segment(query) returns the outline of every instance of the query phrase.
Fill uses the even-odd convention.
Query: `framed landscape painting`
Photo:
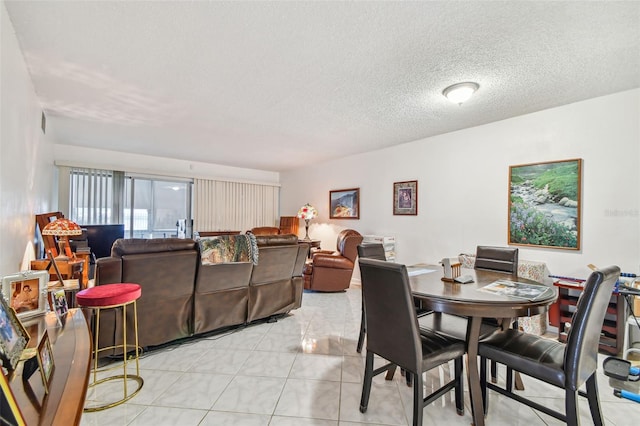
[[[359,187],[350,189],[334,190],[330,191],[330,219],[359,219],[360,214],[359,207]]]
[[[575,250],[580,250],[581,196],[582,159],[565,160],[509,166],[509,185],[508,244]]]

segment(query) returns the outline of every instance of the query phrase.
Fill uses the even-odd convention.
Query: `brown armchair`
[[[357,246],[363,241],[363,236],[355,230],[347,229],[339,233],[337,239],[337,250],[333,251],[319,250],[313,253],[312,261],[305,265],[304,276],[304,288],[310,290],[325,292],[330,292],[343,291],[349,287],[357,255]]]

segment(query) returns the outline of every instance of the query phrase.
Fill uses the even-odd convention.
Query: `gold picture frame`
[[[393,191],[393,215],[418,215],[418,183],[417,179],[412,181],[394,182]]]
[[[9,275],[2,278],[2,294],[7,302],[8,306],[14,309],[19,319],[24,319],[40,315],[46,313],[47,303],[46,299],[48,287],[47,286],[49,275],[48,271],[42,270],[36,271],[28,270]]]
[[[571,159],[567,160],[553,161],[509,166],[508,232],[508,244],[513,245],[552,248],[572,250],[580,250],[581,242],[581,211],[582,159]]]
[[[0,370],[1,374],[0,383],[0,411],[2,414],[2,424],[7,424],[19,426],[25,426],[26,423],[22,413],[15,399],[7,378],[1,368]]]
[[[360,195],[360,188],[349,188],[351,189],[331,190],[329,194],[330,210],[330,219],[360,219],[360,213],[359,205]]]
[[[44,385],[45,393],[49,394],[49,385],[51,381],[52,374],[55,366],[54,362],[53,353],[48,333],[48,331],[45,331],[38,345],[37,354],[38,365]]]

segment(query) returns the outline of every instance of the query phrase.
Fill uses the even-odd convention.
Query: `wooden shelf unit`
[[[599,350],[614,355],[620,354],[623,350],[623,343],[626,314],[626,307],[623,296],[617,293],[612,294],[601,331]],[[565,343],[575,309],[577,301],[582,291],[582,286],[577,283],[573,285],[555,282],[554,284],[558,289],[558,298],[553,309],[549,311],[554,313],[555,318],[550,318],[550,323],[558,326],[558,340]]]

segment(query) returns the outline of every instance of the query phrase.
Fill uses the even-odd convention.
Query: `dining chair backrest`
[[[400,264],[373,259],[361,258],[360,263],[361,277],[367,325],[367,350],[375,353],[414,373],[421,372],[422,354],[422,349],[417,319],[406,267]]]
[[[477,246],[474,269],[483,269],[497,271],[508,272],[517,276],[518,260],[518,248],[485,246]]]
[[[587,280],[577,303],[570,330],[567,337],[564,359],[564,368],[567,385],[570,389],[575,390],[583,384],[597,369],[597,358],[601,329],[614,286],[620,275],[620,268],[616,266],[611,266],[600,270],[592,272]]]
[[[385,250],[383,244],[379,243],[367,243],[363,244],[359,244],[357,248],[358,252],[358,256],[361,258],[367,258],[379,260],[386,260]]]

